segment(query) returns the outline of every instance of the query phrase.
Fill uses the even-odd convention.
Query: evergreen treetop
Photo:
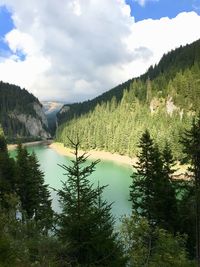
[[[62,190],[58,190],[62,212],[58,216],[58,224],[59,228],[57,230],[58,236],[62,243],[65,244],[66,249],[62,253],[63,257],[70,260],[73,266],[81,265],[82,266],[112,266],[124,266],[125,263],[120,246],[114,233],[113,224],[113,219],[111,213],[111,206],[104,201],[102,201],[102,192],[104,188],[99,186],[96,189],[89,179],[89,177],[95,169],[98,162],[98,160],[86,165],[87,155],[85,154],[79,155],[78,150],[80,145],[79,141],[71,143],[75,151],[74,153],[75,159],[72,160],[72,166],[60,165],[66,171],[67,179],[63,184]]]

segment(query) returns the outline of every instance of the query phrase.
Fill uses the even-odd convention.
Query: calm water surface
[[[98,185],[97,184],[99,180],[100,185],[109,185],[104,191],[103,197],[110,203],[113,202],[112,209],[113,215],[117,218],[125,214],[130,214],[131,208],[131,203],[128,201],[129,197],[129,188],[131,181],[130,175],[132,174],[132,168],[126,165],[120,164],[115,163],[111,161],[101,161],[97,166],[95,171],[89,178],[94,185]],[[58,154],[57,152],[51,149],[47,146],[41,145],[37,146],[26,147],[31,154],[34,150],[38,159],[42,170],[45,174],[45,182],[51,187],[58,189],[62,187],[62,181],[66,181],[67,177],[64,173],[66,171],[57,165],[61,164],[69,165],[72,158]],[[53,206],[54,210],[59,211],[59,205],[56,193],[52,190]],[[10,154],[14,156],[16,152],[12,151]],[[92,161],[88,160],[88,164]]]

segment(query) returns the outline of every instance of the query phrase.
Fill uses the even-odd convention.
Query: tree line
[[[145,86],[145,83],[149,80],[154,82],[154,86],[155,90],[154,94],[161,94],[162,96],[166,96],[166,92],[165,88],[167,87],[168,83],[174,79],[177,73],[183,74],[186,70],[191,69],[194,67],[198,69],[200,65],[200,39],[186,46],[182,46],[166,54],[164,54],[159,63],[154,66],[150,67],[147,72],[139,77],[131,79],[111,89],[99,96],[98,96],[91,100],[69,104],[64,105],[68,111],[63,113],[59,112],[57,115],[59,125],[64,122],[68,122],[74,118],[78,118],[88,113],[93,112],[96,106],[104,103],[111,102],[113,97],[116,98],[117,104],[121,102],[125,90],[129,90],[132,86],[132,84],[138,83],[139,86],[137,90],[140,95],[140,97],[144,97],[144,88],[140,86],[142,82]],[[141,88],[141,94],[139,93]],[[198,81],[198,75],[197,78]]]
[[[67,146],[71,145],[68,141],[67,136],[71,138],[78,133],[82,139],[81,145],[83,149],[94,149],[115,152],[133,157],[138,152],[138,146],[139,136],[148,128],[152,136],[161,147],[164,147],[167,138],[174,155],[177,159],[183,157],[182,146],[179,142],[179,136],[182,131],[189,126],[192,121],[193,115],[199,113],[200,89],[199,77],[200,71],[200,66],[197,64],[191,67],[176,73],[168,82],[167,73],[161,74],[153,80],[144,80],[139,79],[131,82],[128,88],[124,88],[122,99],[119,102],[115,96],[109,101],[105,101],[97,104],[94,109],[85,114],[75,117],[60,125],[57,130],[56,135],[56,140],[63,143]]]
[[[143,75],[137,78],[130,80],[123,84],[91,100],[80,103],[68,105],[68,111],[62,113],[58,113],[58,128],[56,134],[56,140],[70,146],[67,137],[73,138],[78,133],[81,138],[82,136],[81,145],[84,150],[92,149],[103,150],[112,152],[116,152],[124,155],[135,156],[138,150],[137,144],[142,133],[148,128],[156,142],[163,148],[167,138],[174,155],[177,159],[183,157],[182,146],[179,142],[179,136],[182,131],[190,125],[194,114],[198,114],[200,110],[199,106],[200,98],[200,84],[199,80],[200,70],[200,39],[192,44],[177,49],[163,56],[161,60],[156,66],[152,67]]]
[[[17,150],[17,155],[14,160],[9,156],[5,138],[1,132],[0,142],[0,266],[92,266],[120,266],[179,267],[200,266],[200,212],[199,208],[200,188],[200,117],[194,119],[188,130],[184,130],[179,139],[183,147],[184,162],[190,165],[185,177],[189,179],[177,179],[175,172],[175,160],[169,143],[165,143],[164,147],[159,146],[148,130],[144,131],[140,138],[138,148],[138,161],[134,167],[130,192],[130,200],[132,204],[132,216],[123,216],[119,227],[114,226],[114,219],[111,212],[111,205],[102,198],[102,193],[105,187],[91,185],[90,174],[95,170],[98,160],[87,165],[87,154],[79,154],[80,140],[70,141],[74,149],[74,157],[69,166],[61,165],[68,178],[63,181],[62,188],[57,190],[61,211],[58,215],[51,209],[51,195],[48,187],[44,182],[44,175],[40,170],[35,154],[28,154],[27,150],[19,144]]]

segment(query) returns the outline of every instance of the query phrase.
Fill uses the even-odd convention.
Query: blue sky
[[[10,49],[8,45],[5,41],[4,38],[6,34],[15,28],[12,18],[12,14],[11,13],[6,7],[7,6],[1,6],[0,9],[0,57],[3,58],[9,57],[13,53]],[[25,55],[22,51],[18,50],[14,53],[21,61],[25,60],[26,56]]]
[[[143,74],[150,66],[158,63],[163,54],[182,45],[191,43],[200,38],[200,0],[97,0],[93,1],[73,0],[62,0],[62,7],[59,1],[53,0],[29,0],[27,6],[27,0],[20,0],[20,6],[17,0],[0,0],[0,80],[18,85],[28,90],[42,100],[59,100],[70,102],[86,100],[92,98],[129,79]]]
[[[155,19],[159,19],[163,17],[167,17],[172,18],[176,17],[179,13],[183,12],[187,12],[194,11],[199,14],[200,14],[200,0],[149,0],[143,5],[139,4],[144,1],[142,1],[142,0],[126,0],[127,4],[129,4],[131,8],[131,15],[136,19],[134,20],[138,21],[150,18]]]
[[[3,7],[0,7],[0,56],[2,57],[6,56],[6,54],[10,53],[10,50],[6,43],[4,42],[4,38],[5,34],[11,31],[14,27],[13,20],[12,22],[11,14],[5,6],[1,6]]]

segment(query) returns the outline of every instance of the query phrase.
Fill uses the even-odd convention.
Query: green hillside
[[[19,87],[15,85],[8,84],[1,81],[0,84],[0,123],[6,136],[7,136],[8,140],[13,141],[18,138],[21,138],[29,140],[44,138],[48,138],[49,137],[47,121],[43,111],[42,106],[38,99],[26,90]]]
[[[136,149],[139,137],[144,130],[148,128],[159,145],[163,146],[166,140],[172,145],[173,151],[178,158],[181,150],[178,140],[183,128],[187,127],[191,120],[193,115],[200,110],[200,40],[191,44],[174,50],[163,56],[158,65],[149,68],[148,72],[138,78],[130,80],[123,84],[92,100],[81,103],[77,103],[72,105],[68,105],[68,109],[64,112],[58,114],[58,120],[60,125],[57,131],[57,140],[67,144],[67,135],[71,138],[78,133],[82,140],[82,145],[84,149],[92,149],[106,150],[132,156],[136,154]]]

